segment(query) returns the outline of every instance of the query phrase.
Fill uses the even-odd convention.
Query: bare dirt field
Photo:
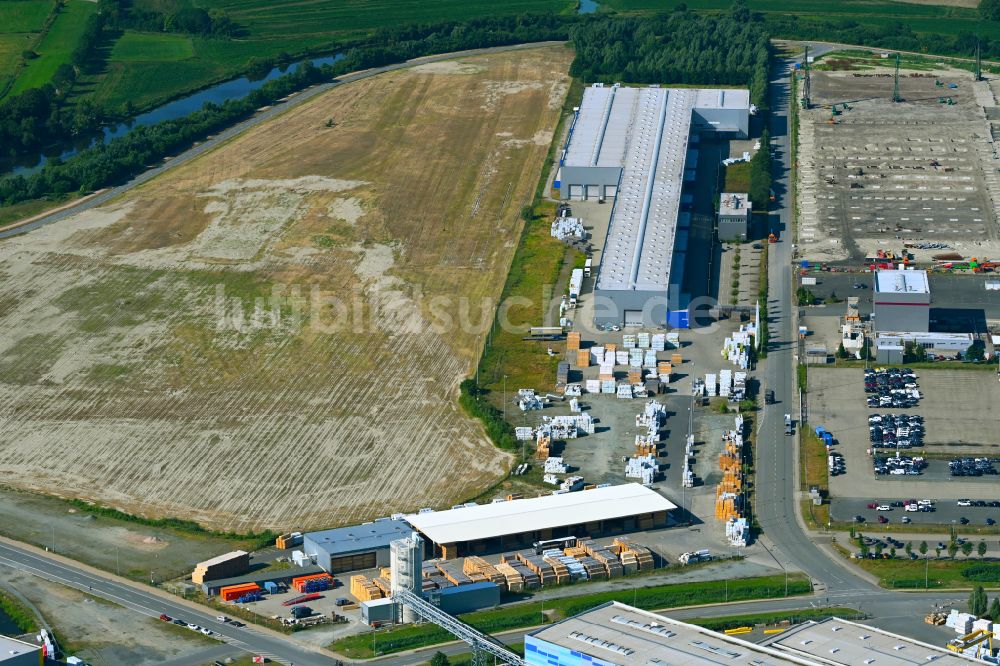
[[[569,50],[551,47],[414,67],[337,88],[104,207],[0,243],[0,473],[12,485],[92,499],[144,515],[178,515],[221,529],[308,528],[356,521],[470,497],[504,473],[510,462],[456,406],[457,383],[469,373],[481,345],[480,322],[489,321],[520,233],[519,208],[531,196],[568,84]]]
[[[992,139],[1000,129],[995,82],[974,82],[969,71],[900,71],[901,103],[892,103],[893,79],[889,66],[859,70],[812,72],[812,109],[800,111],[799,152],[799,238],[802,257],[810,260],[857,263],[880,248],[898,250],[903,243],[912,243],[917,261],[930,261],[934,255],[953,251],[967,258],[1000,255],[1000,230],[994,210],[1000,198],[999,158]],[[833,104],[840,110],[846,101],[850,108],[832,117]]]

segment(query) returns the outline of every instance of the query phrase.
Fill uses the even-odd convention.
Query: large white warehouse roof
[[[442,544],[477,540],[631,516],[648,513],[674,510],[677,506],[654,491],[636,483],[620,485],[569,493],[458,508],[448,510],[407,515],[405,520],[435,543]]]
[[[876,275],[876,291],[890,293],[929,294],[929,284],[927,273],[922,270],[877,270]]]
[[[747,90],[636,88],[612,86],[592,86],[585,91],[564,160],[565,167],[621,167],[622,171],[600,269],[597,288],[604,290],[667,290],[676,237],[676,230],[693,113],[700,111],[736,110],[749,112],[749,94]]]

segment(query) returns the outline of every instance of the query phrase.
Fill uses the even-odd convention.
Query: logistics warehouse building
[[[442,511],[427,511],[406,516],[405,520],[431,542],[434,556],[449,558],[528,547],[535,541],[570,536],[598,537],[607,534],[666,527],[669,512],[676,508],[674,504],[654,491],[639,484],[629,483],[583,491],[463,507]]]
[[[929,319],[931,298],[927,272],[920,270],[877,270],[874,275],[874,295],[873,322],[874,330],[878,332],[900,332],[907,333],[920,332],[925,333],[929,331]]]
[[[586,90],[571,129],[568,145],[560,161],[559,184],[561,196],[567,199],[615,199],[595,290],[595,323],[654,326],[666,323],[681,328],[688,327],[688,297],[681,292],[691,214],[681,212],[681,191],[686,181],[693,181],[697,162],[697,136],[702,132],[747,137],[750,108],[748,90],[634,88],[596,84]]]

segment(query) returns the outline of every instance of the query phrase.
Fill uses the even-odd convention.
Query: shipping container
[[[244,584],[233,585],[224,587],[219,590],[219,597],[224,601],[233,601],[249,593],[256,592],[260,592],[259,586],[255,583],[242,583]]]

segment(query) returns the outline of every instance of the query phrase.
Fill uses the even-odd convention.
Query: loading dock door
[[[642,310],[625,310],[624,315],[624,326],[641,327],[643,324]]]
[[[601,186],[597,185],[586,185],[587,195],[587,200],[591,199],[596,200],[600,198],[600,192]]]
[[[584,191],[582,185],[572,185],[572,183],[569,187],[569,194],[571,200],[583,200],[584,196]]]
[[[331,558],[329,573],[333,574],[345,572],[356,571],[375,568],[377,565],[376,554],[373,550],[372,552],[332,557]]]

